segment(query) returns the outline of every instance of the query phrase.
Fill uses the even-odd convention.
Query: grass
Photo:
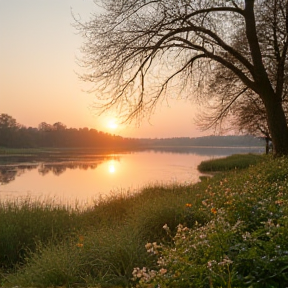
[[[64,206],[56,205],[51,201],[39,202],[41,201],[33,201],[27,197],[22,199],[17,199],[14,201],[2,201],[0,204],[0,252],[0,264],[4,269],[8,269],[24,262],[27,251],[35,251],[37,242],[40,242],[44,245],[50,243],[55,243],[67,237],[67,235],[71,235],[74,231],[79,229],[76,219],[77,212],[70,209]]]
[[[212,172],[227,171],[237,169],[242,169],[247,168],[251,165],[254,165],[262,161],[264,156],[259,154],[234,154],[236,155],[232,155],[225,158],[221,158],[217,159],[204,161],[199,164],[198,169],[201,172]]]
[[[216,174],[214,177],[193,185],[153,186],[144,188],[137,194],[122,193],[117,196],[101,199],[91,208],[84,210],[72,209],[66,206],[56,206],[42,202],[34,202],[27,199],[23,202],[8,202],[0,204],[1,271],[0,282],[2,286],[42,287],[61,286],[126,287],[192,287],[286,287],[288,276],[288,158],[274,159],[262,156],[261,162],[245,169]]]

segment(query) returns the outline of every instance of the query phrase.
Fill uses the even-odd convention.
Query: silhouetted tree
[[[234,81],[222,78],[224,85],[218,91],[228,106],[237,101],[242,94],[249,90],[259,97],[264,105],[268,125],[276,155],[288,155],[288,131],[286,119],[282,104],[283,97],[287,94],[287,88],[285,84],[287,61],[288,37],[288,0],[282,0],[231,0],[221,1],[199,0],[155,0],[102,0],[101,3],[108,13],[93,17],[88,23],[81,23],[77,26],[85,38],[83,63],[87,70],[81,79],[94,83],[99,103],[96,107],[105,110],[113,107],[118,109],[118,113],[128,121],[136,117],[142,117],[152,112],[157,102],[176,86],[193,96],[194,87],[201,93],[207,89],[209,81],[219,72],[219,67],[223,67],[231,74]],[[243,31],[247,44],[245,52],[241,48],[241,42],[236,40]],[[231,92],[227,96],[222,92],[229,88]]]
[[[52,127],[53,127],[53,130],[60,131],[66,130],[67,126],[64,124],[60,122],[55,122],[57,123],[54,123]]]
[[[0,146],[11,147],[13,147],[15,136],[16,136],[15,133],[18,129],[19,127],[19,125],[16,120],[11,116],[7,114],[3,113],[4,114],[0,114]]]
[[[202,113],[198,120],[198,125],[205,129],[213,127],[220,130],[227,129],[252,134],[256,136],[264,137],[266,141],[266,151],[269,151],[269,142],[272,140],[268,124],[268,120],[264,103],[255,92],[248,88],[240,82],[238,77],[222,65],[217,65],[216,73],[210,78],[210,82],[206,92],[209,96],[205,98],[207,100],[209,109],[208,113]],[[266,62],[267,72],[274,86],[278,85],[275,77],[275,73],[278,64],[280,51],[271,48],[277,46],[275,39],[271,34],[277,34],[277,27],[275,18],[277,17],[277,2],[270,2],[270,7],[268,4],[258,17],[262,19],[259,38],[262,46],[262,51],[265,51],[263,59],[266,58]],[[249,45],[244,28],[238,30],[238,36],[234,40],[234,46],[239,47],[238,50],[244,55],[249,53]],[[283,92],[281,99],[282,105],[287,121],[288,115],[288,65],[285,65],[284,70]],[[222,121],[224,124],[224,129],[222,126]]]
[[[41,122],[38,126],[38,129],[41,131],[49,132],[53,130],[53,126],[45,122]]]

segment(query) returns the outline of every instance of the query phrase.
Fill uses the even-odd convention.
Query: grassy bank
[[[264,156],[260,163],[245,169],[216,174],[213,178],[194,185],[176,186],[147,187],[137,194],[124,194],[113,197],[101,199],[95,206],[83,211],[63,206],[56,207],[47,203],[34,202],[30,200],[1,203],[0,208],[1,281],[3,286],[28,286],[32,287],[65,286],[122,287],[155,287],[159,284],[163,287],[283,287],[288,283],[288,158],[274,160]]]
[[[220,158],[212,160],[202,161],[198,167],[199,172],[213,172],[226,171],[238,169],[243,169],[247,168],[252,165],[254,165],[260,162],[265,159],[265,155],[255,154],[236,154],[224,158]]]

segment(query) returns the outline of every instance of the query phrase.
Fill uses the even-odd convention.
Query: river
[[[24,198],[28,197],[42,201],[52,201],[56,203],[77,203],[83,205],[89,205],[101,197],[113,195],[125,192],[129,192],[133,193],[148,185],[161,184],[185,183],[189,184],[198,182],[201,174],[197,168],[201,161],[225,156],[237,153],[258,153],[263,151],[258,148],[203,148],[188,147],[180,149],[165,149],[165,151],[146,151],[94,156],[92,160],[82,160],[72,161],[24,163],[9,165],[4,165],[0,167],[0,201],[9,199]]]

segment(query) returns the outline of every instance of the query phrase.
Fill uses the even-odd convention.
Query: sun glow
[[[109,172],[110,174],[114,174],[116,170],[114,164],[110,164],[109,167]]]
[[[114,174],[116,172],[115,161],[114,160],[110,160],[108,163],[108,170],[110,174]]]
[[[118,128],[118,125],[115,119],[110,119],[112,120],[109,120],[107,125],[110,129],[114,129]]]

